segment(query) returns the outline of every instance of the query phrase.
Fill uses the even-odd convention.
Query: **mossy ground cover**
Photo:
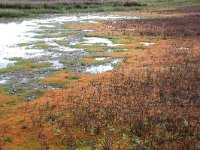
[[[70,47],[83,49],[88,52],[106,52],[107,48],[106,46],[103,46],[99,44],[98,46],[98,44],[90,45],[77,44]]]
[[[49,85],[56,88],[67,88],[71,85],[78,81],[79,80],[81,76],[79,74],[73,73],[69,73],[65,71],[60,71],[53,74],[53,75],[47,78],[41,79],[39,82],[39,83]]]
[[[69,46],[69,42],[68,42],[64,40],[56,40],[55,42],[59,45],[64,47],[68,47]]]
[[[47,62],[41,63],[36,62],[20,58],[13,58],[10,60],[15,61],[17,62],[15,64],[10,66],[10,67],[4,69],[0,69],[0,73],[3,73],[15,71],[25,70],[38,69],[50,66],[50,63]]]
[[[81,60],[80,61],[84,63],[95,65],[99,65],[109,63],[112,61],[110,60],[96,60],[93,58],[94,59],[90,58],[81,58]]]

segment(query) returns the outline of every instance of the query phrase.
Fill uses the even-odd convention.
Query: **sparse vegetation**
[[[10,142],[10,143],[14,140],[10,137],[6,137],[8,138],[5,138],[5,142]]]
[[[69,46],[69,42],[65,41],[56,41],[56,43],[60,45],[65,47]]]

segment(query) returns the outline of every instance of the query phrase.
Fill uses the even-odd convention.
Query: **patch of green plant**
[[[50,82],[44,81],[46,82],[42,82],[42,84],[50,86],[53,88],[68,88],[69,87],[69,83],[61,82]]]
[[[52,123],[58,119],[63,116],[63,113],[58,113],[56,114],[51,114],[47,116],[45,120],[50,123]]]
[[[91,33],[87,33],[86,35],[85,33],[85,37],[93,37],[104,38],[111,39],[109,40],[113,39],[113,36],[110,36],[102,34],[97,34]]]
[[[122,49],[114,49],[113,52],[124,52],[126,50]]]
[[[17,121],[21,123],[25,121],[25,119],[23,118],[22,118]]]
[[[109,63],[112,61],[110,60],[102,60],[98,61],[96,61],[92,64],[96,65],[99,65]]]
[[[111,57],[109,55],[105,53],[106,54],[92,54],[84,56],[86,58],[96,58],[107,57]]]
[[[54,47],[50,45],[49,45],[44,42],[38,42],[40,43],[35,43],[34,48],[39,49],[48,50]]]
[[[15,101],[9,101],[11,102],[7,102],[6,105],[7,107],[11,107],[16,105],[18,103]]]
[[[8,117],[8,116],[12,110],[11,108],[7,108],[3,110],[3,111],[4,112],[0,111],[0,119],[7,119]],[[5,110],[6,110],[6,111],[5,112]]]
[[[33,45],[30,43],[21,43],[17,44],[19,47],[23,47]]]
[[[50,63],[46,62],[38,63],[33,61],[27,60],[20,58],[13,58],[9,60],[17,61],[15,64],[7,68],[1,69],[0,70],[0,74],[3,73],[14,71],[21,70],[29,70],[37,68],[42,68],[50,66]]]
[[[81,78],[79,77],[75,75],[76,76],[71,76],[67,79],[72,80],[77,80]]]
[[[69,46],[69,42],[62,40],[58,41],[55,41],[58,45],[66,47]]]
[[[3,140],[6,142],[12,143],[13,142],[13,138],[11,137],[7,137]]]
[[[6,93],[9,93],[7,94],[16,98],[16,96],[18,100],[19,98],[19,101],[11,101],[7,103],[6,103],[8,107],[14,106],[18,104],[23,101],[28,101],[41,97],[44,93],[44,91],[42,90],[38,90],[30,88],[24,88],[23,86],[17,85],[15,86],[18,88],[16,88],[14,92],[13,93],[13,88],[9,87],[10,86],[4,87],[4,91],[6,91]]]
[[[112,61],[110,60],[98,60],[100,61],[95,61],[90,64],[96,65],[100,65],[104,64],[109,63]]]
[[[45,38],[53,38],[66,37],[72,34],[71,32],[63,32],[59,34],[52,33],[54,34],[48,34],[50,33],[46,34],[43,34],[34,36],[34,38],[42,39]]]
[[[63,64],[65,64],[68,65],[66,64],[72,65],[76,63],[78,61],[76,60],[60,60],[59,62]]]
[[[81,67],[82,66],[86,66],[88,64],[84,62],[80,62]]]
[[[76,45],[70,47],[77,48],[79,48],[83,49],[88,52],[105,52],[106,50],[106,46],[102,46],[101,44],[89,45],[76,44]]]
[[[44,94],[44,91],[42,90],[28,89],[24,89],[17,95],[24,101],[32,101],[30,100],[36,99],[40,97]]]

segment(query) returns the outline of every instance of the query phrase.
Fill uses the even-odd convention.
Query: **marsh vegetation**
[[[73,2],[69,1],[50,2],[32,1],[11,2],[0,5],[1,9],[12,9],[22,11],[44,10],[48,12],[65,12],[66,8],[70,6],[77,11],[82,10],[84,5],[91,12],[94,8],[110,10],[123,7],[128,12],[121,12],[103,13],[56,14],[51,15],[47,14],[40,18],[32,18],[10,22],[0,23],[2,33],[6,33],[5,28],[9,28],[10,32],[3,35],[0,45],[0,149],[44,149],[94,150],[98,149],[107,150],[151,149],[200,150],[200,113],[199,109],[200,103],[200,26],[200,7],[198,1],[175,0],[169,3],[165,1],[128,2],[110,1],[108,6],[103,7],[106,3],[82,1]],[[138,7],[147,11],[129,11]],[[147,7],[142,4],[148,3]]]

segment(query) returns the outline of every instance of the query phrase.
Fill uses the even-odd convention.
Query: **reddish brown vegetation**
[[[145,19],[141,20],[124,20],[113,22],[107,22],[107,25],[116,27],[114,29],[114,30],[119,31],[123,34],[136,34],[142,36],[161,36],[164,38],[169,37],[173,37],[192,36],[199,36],[200,34],[200,30],[199,26],[200,22],[200,16],[198,15],[192,15],[190,16],[177,17],[165,18]]]
[[[195,19],[191,19],[191,29],[179,31],[177,25],[181,25],[180,21],[188,20],[187,16],[182,18],[156,19],[133,21],[120,21],[113,23],[106,23],[124,31],[130,27],[137,27],[142,30],[136,30],[135,32],[144,33],[148,35],[160,35],[162,30],[165,30],[169,37],[180,37],[165,41],[145,52],[145,57],[135,56],[138,63],[130,65],[124,64],[122,68],[105,75],[101,75],[99,80],[94,80],[86,84],[82,84],[69,89],[57,102],[47,103],[43,108],[39,106],[39,117],[32,117],[35,128],[41,128],[40,133],[48,134],[44,129],[39,127],[46,125],[44,118],[51,120],[52,129],[56,128],[60,131],[58,136],[63,138],[62,144],[67,145],[68,148],[75,148],[80,145],[80,141],[84,141],[94,149],[98,147],[102,149],[169,149],[198,149],[200,142],[200,122],[199,118],[200,114],[199,110],[200,102],[200,63],[199,38],[195,32],[200,30]],[[144,28],[148,25],[154,23],[155,28],[151,29],[151,34]],[[55,118],[55,114],[62,114],[60,118]],[[159,26],[162,21],[166,21],[164,26]],[[130,30],[124,34],[134,34]],[[52,141],[46,136],[46,141]],[[175,29],[171,32],[172,24]],[[188,35],[184,38],[179,36]]]
[[[160,14],[181,14],[185,15],[194,14],[199,14],[200,12],[200,6],[181,6],[183,7],[178,7],[174,9],[168,10],[164,10],[160,11],[162,10],[158,11],[160,10],[156,11],[152,11],[155,12],[156,12]]]

